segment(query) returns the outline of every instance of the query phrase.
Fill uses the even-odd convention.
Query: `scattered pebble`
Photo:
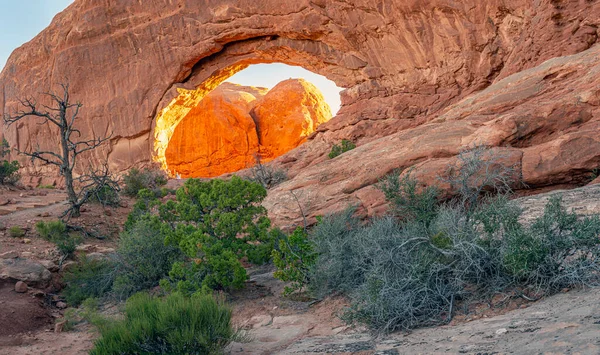
[[[21,281],[18,281],[15,285],[15,291],[19,293],[23,293],[27,292],[28,288],[27,284]]]

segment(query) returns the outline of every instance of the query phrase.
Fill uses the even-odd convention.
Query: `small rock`
[[[31,244],[31,239],[27,238],[23,238],[25,239],[22,239],[22,243],[25,244]]]
[[[15,291],[19,293],[23,293],[27,292],[28,288],[27,284],[21,281],[18,281],[15,285]]]
[[[122,200],[119,202],[119,206],[123,208],[127,208],[128,206],[127,202],[126,202]]]
[[[58,265],[56,265],[53,261],[49,260],[40,260],[39,263],[43,265],[45,268],[52,272],[57,272],[59,269]]]
[[[45,212],[41,214],[41,217],[49,217],[50,215],[50,213],[49,212]]]
[[[22,252],[21,255],[22,258],[28,259],[33,257],[33,253],[31,252]]]
[[[98,253],[106,254],[115,253],[115,249],[114,248],[104,247],[97,247],[96,250],[97,254]]]
[[[60,333],[64,331],[64,328],[67,321],[65,320],[64,320],[55,324],[54,331],[56,333]]]
[[[507,333],[509,331],[505,328],[501,328],[497,330],[496,330],[495,334],[499,336]]]
[[[89,210],[85,207],[81,207],[80,210],[81,213],[87,212]]]
[[[95,250],[95,248],[93,245],[87,244],[83,244],[76,247],[76,250],[82,252],[90,252]]]
[[[341,327],[334,328],[332,329],[332,333],[334,334],[338,334],[350,328],[347,326],[339,326]]]
[[[110,210],[106,209],[105,211],[104,209],[104,214],[107,216],[112,216],[112,212]]]
[[[64,309],[67,308],[67,304],[64,302],[60,301],[56,303],[56,307],[60,309]]]

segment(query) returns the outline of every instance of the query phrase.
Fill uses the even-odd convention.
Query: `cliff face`
[[[135,165],[146,164],[155,159],[164,163],[166,147],[178,123],[218,84],[249,64],[277,62],[298,65],[327,77],[343,88],[341,110],[335,118],[320,126],[308,142],[273,162],[288,171],[291,180],[271,192],[266,204],[279,222],[293,224],[301,218],[292,214],[290,189],[303,196],[309,215],[336,210],[354,202],[368,213],[374,213],[382,198],[369,186],[393,169],[414,166],[429,177],[464,147],[476,141],[505,149],[523,169],[524,180],[533,188],[563,184],[581,184],[585,176],[600,163],[600,147],[597,140],[598,108],[598,27],[600,23],[600,2],[585,0],[432,0],[336,1],[220,0],[196,1],[128,0],[107,3],[90,0],[78,0],[56,18],[44,32],[14,52],[0,76],[0,106],[5,114],[18,108],[18,98],[52,90],[64,77],[71,85],[73,97],[83,103],[81,131],[88,137],[114,132],[110,145],[88,158],[97,163],[107,154],[112,168],[121,171]],[[4,130],[7,141],[23,150],[37,146],[51,149],[58,144],[49,127],[31,122]],[[331,161],[325,157],[332,144],[344,138],[356,141],[360,147]],[[31,165],[25,174],[57,174]],[[168,109],[178,106],[178,115]]]
[[[331,119],[331,113],[320,91],[313,85],[302,79],[291,79],[282,82],[269,91],[265,89],[239,86],[234,84],[224,83],[204,97],[181,121],[175,129],[166,151],[165,155],[169,171],[174,175],[178,174],[182,177],[213,177],[241,170],[253,166],[259,156],[262,162],[267,162],[295,148],[306,141],[307,137],[314,132],[319,125]]]

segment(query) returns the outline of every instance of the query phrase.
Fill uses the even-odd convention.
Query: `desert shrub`
[[[267,262],[277,239],[282,234],[277,230],[272,228],[264,207],[259,204],[267,194],[263,186],[234,176],[229,180],[214,179],[209,181],[190,179],[176,193],[177,199],[166,202],[159,206],[159,215],[164,224],[167,243],[179,247],[188,258],[185,262],[176,263],[170,273],[172,281],[182,290],[198,289],[202,288],[217,289],[238,288],[242,286],[247,277],[245,270],[241,265],[240,259],[244,258],[253,263],[258,264]]]
[[[36,223],[36,229],[41,237],[55,244],[61,255],[63,260],[72,257],[76,250],[77,245],[81,242],[81,238],[79,235],[69,232],[66,225],[62,221],[58,220],[56,221],[46,222],[40,221]]]
[[[350,298],[351,306],[343,317],[349,321],[362,322],[379,331],[389,331],[444,323],[450,320],[458,304],[464,306],[474,301],[488,298],[498,292],[532,293],[533,298],[554,293],[565,287],[592,286],[599,284],[600,268],[600,218],[596,216],[580,218],[566,210],[558,199],[550,199],[542,215],[529,224],[521,222],[522,211],[507,198],[514,183],[514,168],[505,164],[505,159],[491,150],[476,147],[462,153],[443,179],[454,188],[457,197],[449,201],[439,201],[436,189],[423,187],[408,174],[401,178],[396,173],[379,183],[393,210],[391,216],[372,220],[364,224],[352,217],[352,210],[326,217],[310,232],[309,239],[317,256],[308,278],[310,289],[319,297],[332,293],[341,293]]]
[[[399,172],[395,172],[380,181],[378,187],[384,194],[391,207],[391,211],[395,216],[405,220],[413,220],[428,225],[436,215],[439,204],[439,190],[434,186],[419,186],[419,182],[408,173],[401,177]]]
[[[40,221],[36,223],[36,229],[37,231],[43,239],[49,240],[62,237],[63,235],[67,233],[67,227],[60,219],[55,221],[46,222]]]
[[[350,321],[360,321],[377,330],[390,331],[444,323],[451,319],[457,303],[467,304],[510,289],[529,290],[537,297],[554,293],[565,287],[590,286],[598,284],[600,272],[600,220],[597,216],[579,219],[572,213],[567,212],[558,199],[550,200],[543,215],[539,217],[530,225],[520,223],[521,211],[503,195],[480,202],[475,210],[466,210],[459,204],[448,203],[438,207],[434,216],[428,223],[415,219],[409,220],[386,217],[362,225],[348,212],[324,218],[311,233],[317,258],[310,279],[312,290],[320,296],[330,293],[342,293],[349,297],[352,305],[344,317]]]
[[[125,319],[121,321],[107,322],[99,328],[101,334],[90,354],[100,354],[104,355],[119,354],[210,354],[221,353],[229,343],[239,338],[239,334],[233,327],[231,323],[231,309],[220,300],[216,300],[213,296],[196,294],[188,298],[178,293],[171,294],[162,299],[153,297],[143,293],[139,293],[128,299],[125,309]]]
[[[6,160],[2,160],[4,161],[0,161],[0,184],[5,185],[9,184],[11,185],[16,183],[20,180],[20,176],[18,173],[19,168],[20,170],[20,165],[18,161],[14,161],[10,162]]]
[[[351,141],[345,139],[343,140],[342,140],[340,144],[334,144],[328,156],[331,160],[332,159],[346,152],[356,148],[356,145]]]
[[[124,225],[124,230],[128,230],[134,226],[137,222],[139,220],[145,216],[151,214],[153,207],[154,207],[160,204],[153,192],[147,189],[143,189],[138,192],[137,196],[137,200],[133,206]]]
[[[317,255],[314,251],[314,245],[308,238],[306,231],[302,228],[297,228],[289,237],[280,239],[278,249],[273,250],[272,254],[273,262],[277,269],[274,274],[274,277],[286,282],[292,283],[284,288],[284,295],[289,295],[294,292],[302,290],[306,284],[310,281],[310,271],[315,262]]]
[[[141,189],[153,190],[158,189],[167,183],[168,179],[164,172],[157,170],[152,170],[147,168],[140,170],[136,168],[133,168],[125,174],[123,178],[123,193],[128,196],[132,197],[136,197]]]
[[[63,275],[63,281],[66,285],[62,292],[70,306],[76,306],[88,298],[97,298],[106,296],[111,290],[118,273],[118,264],[112,260],[92,260],[82,257],[77,264],[68,269]]]
[[[91,197],[88,201],[98,203],[104,206],[109,206],[114,207],[119,206],[120,201],[119,194],[120,188],[117,183],[113,181],[114,184],[105,184],[100,186],[92,192]]]
[[[600,232],[600,218],[596,215],[579,219],[576,214],[566,210],[562,204],[560,198],[555,197],[550,199],[545,208],[544,214],[537,219],[523,231],[519,230],[504,236],[503,260],[506,267],[512,274],[526,284],[535,286],[538,292],[545,294],[553,293],[565,287],[597,285],[600,268],[599,236]]]
[[[283,170],[279,169],[275,169],[269,166],[264,166],[261,162],[257,157],[255,166],[250,169],[252,175],[251,175],[248,180],[261,184],[264,188],[269,189],[279,184],[287,179],[287,174]]]
[[[511,164],[510,157],[507,153],[479,144],[460,151],[455,162],[448,165],[445,174],[438,178],[450,186],[455,196],[454,202],[459,204],[469,213],[476,209],[481,199],[487,197],[511,193],[513,186],[522,184],[520,173],[515,163]]]
[[[10,184],[14,184],[19,181],[20,177],[18,171],[20,168],[20,164],[16,161],[9,161],[4,159],[0,161],[0,184],[3,185]],[[0,144],[0,158],[3,158],[10,153],[10,148],[8,142],[4,138]]]
[[[130,228],[121,233],[117,250],[118,264],[118,275],[113,286],[113,291],[118,298],[126,298],[136,292],[158,286],[160,280],[168,275],[174,263],[183,259],[183,254],[177,246],[165,245],[165,237],[161,229],[162,225],[157,217],[146,215],[137,220]]]
[[[19,226],[13,226],[8,229],[8,235],[13,238],[20,238],[24,237],[26,233],[24,229]]]

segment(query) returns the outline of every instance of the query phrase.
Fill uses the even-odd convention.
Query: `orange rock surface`
[[[302,79],[290,79],[279,84],[267,93],[266,89],[241,86],[228,83],[223,84],[203,98],[198,105],[191,110],[176,127],[165,153],[169,171],[174,176],[178,174],[182,177],[213,177],[254,166],[257,155],[265,162],[273,159],[295,148],[306,141],[307,136],[313,133],[319,125],[331,119],[331,112],[320,91],[313,85]]]
[[[264,161],[269,161],[295,148],[306,141],[307,137],[315,131],[319,125],[330,120],[332,116],[330,108],[320,91],[312,84],[302,79],[291,79],[282,82],[277,85],[258,101],[252,111],[252,115],[256,121],[259,134],[260,152]]]

